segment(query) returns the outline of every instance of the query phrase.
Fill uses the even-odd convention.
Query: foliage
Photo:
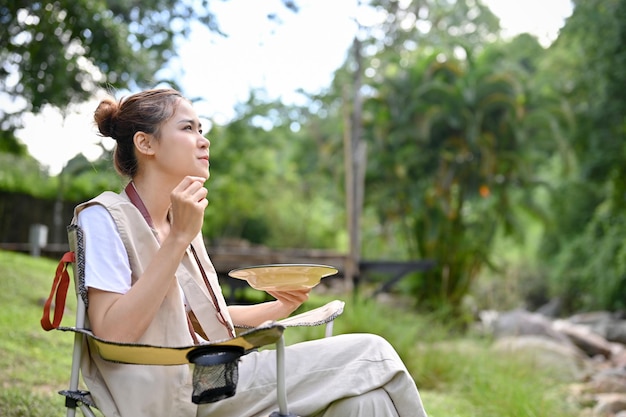
[[[91,0],[25,1],[20,0],[0,3],[0,20],[3,28],[0,37],[0,95],[5,104],[0,111],[0,154],[8,153],[25,156],[25,148],[13,134],[21,125],[24,112],[38,113],[46,104],[67,111],[74,104],[86,101],[99,89],[119,90],[151,87],[161,82],[176,85],[175,81],[162,79],[158,72],[175,54],[175,39],[187,34],[192,22],[199,22],[215,32],[219,32],[215,19],[208,6],[208,0],[150,0],[142,2]],[[47,189],[47,184],[57,182],[46,178],[34,187],[30,182],[33,173],[23,176],[27,180],[18,185],[13,183],[14,174],[23,172],[25,164],[32,167],[28,157],[23,161],[15,159],[15,167],[1,166],[0,186],[5,190],[17,190],[31,192],[35,195],[56,195]],[[77,190],[68,190],[68,197],[76,199],[82,192]],[[81,189],[85,192],[91,179],[83,178]],[[39,168],[30,168],[45,177]]]
[[[364,41],[364,45],[375,45],[375,52],[386,54],[389,59],[396,62],[404,58],[406,53],[433,48],[452,50],[459,47],[473,53],[492,41],[500,30],[498,18],[480,1],[452,0],[416,0],[404,2],[393,0],[372,0],[372,5],[381,16],[380,20],[375,26],[363,28],[369,34]],[[386,65],[386,59],[381,64]]]
[[[434,1],[375,2],[380,19],[377,24],[363,27],[343,68],[337,72],[330,90],[313,103],[322,103],[326,117],[321,124],[330,133],[339,125],[339,134],[327,143],[341,153],[341,128],[358,99],[350,101],[360,73],[364,76],[360,92],[365,101],[362,120],[367,151],[367,162],[362,229],[362,258],[404,259],[429,258],[437,261],[438,267],[427,274],[410,276],[411,285],[406,288],[421,307],[439,309],[445,303],[454,310],[469,291],[484,266],[496,267],[491,258],[493,238],[499,231],[522,238],[524,231],[517,214],[524,210],[543,222],[547,220],[544,209],[533,200],[532,190],[544,182],[537,167],[556,150],[567,156],[563,127],[566,121],[562,104],[550,89],[541,90],[534,83],[544,50],[532,36],[521,36],[508,43],[494,42],[499,29],[496,17],[479,2],[444,2]],[[340,167],[342,162],[335,153],[331,160]]]
[[[0,22],[4,30],[0,34],[0,96],[11,103],[0,110],[0,155],[7,153],[24,156],[25,161],[9,156],[1,156],[9,161],[0,168],[0,188],[7,191],[21,191],[48,197],[59,196],[72,201],[85,199],[104,189],[118,189],[120,181],[106,168],[98,162],[79,172],[68,169],[56,179],[50,179],[28,158],[26,149],[13,134],[20,125],[23,112],[37,113],[47,104],[67,111],[74,104],[83,102],[100,89],[115,90],[133,90],[150,87],[163,83],[176,87],[176,81],[165,79],[158,73],[170,59],[176,55],[176,41],[186,36],[193,24],[200,23],[216,34],[223,35],[211,10],[207,0],[150,0],[141,2],[93,0],[21,1],[0,3]],[[293,1],[283,0],[284,8],[297,13],[298,7]],[[30,181],[35,175],[41,178],[37,185]],[[59,193],[51,191],[58,185],[60,189]],[[267,19],[279,19],[274,13]]]
[[[253,95],[247,104],[239,109],[240,115],[226,126],[216,126],[210,135],[211,143],[211,177],[207,184],[209,191],[209,201],[204,228],[207,238],[214,239],[229,237],[242,238],[255,243],[262,243],[276,247],[300,247],[335,248],[337,241],[338,220],[335,216],[337,198],[319,166],[312,166],[307,160],[315,160],[319,150],[310,147],[311,140],[294,125],[298,119],[298,109],[275,103],[264,103]]]
[[[380,20],[360,29],[353,49],[327,91],[312,97],[307,108],[260,101],[254,93],[233,121],[211,132],[212,172],[204,233],[211,239],[235,237],[276,247],[321,247],[345,250],[344,170],[343,143],[349,114],[355,109],[355,76],[362,76],[364,139],[369,149],[364,212],[362,220],[363,258],[433,258],[439,266],[425,276],[412,276],[405,287],[421,305],[437,309],[444,303],[458,305],[487,266],[492,277],[504,273],[494,248],[496,236],[519,237],[517,245],[532,245],[528,230],[541,225],[544,237],[536,252],[525,251],[524,265],[539,257],[538,271],[546,272],[553,295],[562,295],[568,308],[623,308],[625,266],[623,257],[626,234],[623,215],[626,203],[625,141],[626,87],[626,0],[579,1],[555,45],[545,50],[528,34],[505,43],[497,41],[498,21],[480,2],[432,0],[414,1],[377,0],[370,2]],[[159,81],[158,68],[172,56],[175,36],[184,36],[194,18],[218,31],[208,8],[194,9],[190,1],[152,0],[139,7],[134,3],[84,0],[70,4],[64,0],[55,2],[19,2],[0,6],[0,20],[7,29],[0,37],[0,53],[3,58],[0,91],[24,98],[24,109],[36,110],[45,104],[62,105],[78,101],[100,84],[119,89],[153,85]],[[123,181],[111,170],[108,152],[92,163],[77,157],[59,177],[49,178],[12,135],[20,115],[5,113],[0,140],[0,188],[50,198],[81,201],[107,189],[120,190]],[[176,24],[163,32],[159,30],[177,15]],[[108,42],[95,42],[108,35]]]
[[[187,35],[191,21],[199,21],[214,31],[218,31],[214,17],[208,7],[208,1],[195,2],[176,0],[153,0],[141,2],[89,0],[73,1],[60,0],[53,2],[26,2],[20,1],[5,3],[0,7],[0,20],[5,30],[0,38],[0,54],[3,63],[0,84],[1,90],[9,95],[22,97],[27,104],[26,110],[36,112],[45,104],[64,107],[68,104],[87,100],[98,86],[107,85],[113,88],[130,88],[152,85],[160,81],[153,76],[174,54],[174,41],[176,37]]]
[[[37,113],[46,104],[65,109],[74,103],[84,102],[100,89],[117,90],[136,90],[164,83],[176,87],[176,82],[158,73],[177,52],[176,41],[187,36],[193,24],[198,23],[205,26],[213,33],[223,35],[207,0],[145,0],[140,2],[121,0],[83,0],[31,1],[18,0],[0,3],[0,23],[4,29],[0,35],[0,92],[5,100],[11,99],[17,110],[0,112],[3,131],[13,131],[21,124],[21,114],[26,111]],[[294,13],[299,10],[295,1],[282,0],[283,6]],[[278,14],[272,14],[267,18],[278,20]]]
[[[5,153],[27,157],[28,153],[27,147],[19,141],[20,140],[14,136],[14,131],[10,130],[6,130],[0,129],[0,153]]]
[[[533,101],[524,82],[529,72],[509,58],[507,67],[500,67],[495,59],[504,55],[504,49],[497,45],[488,47],[481,53],[463,60],[456,59],[444,50],[426,56],[418,54],[408,55],[404,66],[387,64],[387,75],[373,84],[375,92],[366,104],[366,134],[371,155],[376,155],[369,162],[367,178],[367,203],[376,203],[380,221],[395,224],[399,234],[404,229],[409,256],[437,260],[437,268],[413,279],[412,292],[420,305],[434,307],[448,304],[453,307],[459,305],[483,266],[491,264],[490,255],[495,234],[501,226],[508,233],[520,232],[512,207],[526,204],[529,210],[538,210],[529,198],[531,189],[539,182],[532,167],[549,146],[539,142],[543,137],[529,134],[540,127],[540,118],[533,122],[531,117],[539,103]],[[530,53],[540,49],[535,41],[529,45],[527,39],[520,39]],[[532,54],[523,58],[532,62]]]
[[[554,191],[547,200],[547,204],[554,206],[552,228],[547,229],[542,247],[546,262],[557,260],[556,267],[549,276],[553,293],[563,297],[565,306],[570,309],[583,309],[601,308],[615,309],[623,307],[625,266],[622,260],[626,238],[626,228],[623,218],[626,202],[625,140],[626,136],[626,76],[623,70],[626,61],[626,0],[598,1],[576,1],[576,7],[551,52],[550,66],[544,71],[554,80],[553,85],[570,101],[577,127],[569,139],[575,162],[574,169],[564,176],[555,179]]]
[[[126,181],[116,172],[110,159],[110,153],[104,152],[101,157],[92,162],[88,161],[82,154],[77,156],[70,160],[59,175],[59,191],[65,201],[84,201],[93,197],[104,191],[121,191]]]
[[[17,156],[12,154],[0,152],[0,190],[5,191],[29,194],[36,197],[51,199],[61,198],[66,201],[84,201],[106,190],[121,190],[122,180],[113,169],[109,160],[105,157],[90,163],[83,155],[79,155],[71,160],[60,174],[53,177],[49,176],[36,160],[29,156]]]
[[[3,191],[27,193],[37,197],[50,198],[56,196],[56,181],[48,176],[35,159],[29,156],[21,156],[10,153],[6,153],[0,152],[0,187]]]
[[[551,289],[554,294],[558,294],[563,301],[563,309],[568,312],[598,310],[623,311],[626,307],[624,296],[626,292],[626,245],[624,244],[626,224],[626,213],[616,213],[610,216],[600,212],[589,222],[585,223],[584,229],[568,243],[558,255],[553,273],[559,279],[552,282]],[[591,248],[590,242],[595,243]]]

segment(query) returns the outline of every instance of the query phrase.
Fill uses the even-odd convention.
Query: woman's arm
[[[92,329],[97,336],[109,340],[123,342],[136,342],[141,338],[154,318],[172,285],[178,285],[175,274],[186,250],[192,240],[200,231],[203,219],[203,213],[206,206],[206,189],[202,187],[202,183],[193,177],[187,177],[171,192],[172,219],[171,228],[162,241],[159,249],[135,284],[124,294],[89,288],[88,293],[89,303],[88,314]]]
[[[107,340],[130,343],[137,342],[145,332],[155,316],[171,285],[176,285],[175,274],[188,244],[174,239],[167,239],[158,251],[142,275],[126,294],[122,294],[91,288],[88,291],[89,304],[88,313],[92,329],[95,335]]]
[[[234,324],[242,326],[250,326],[255,327],[269,320],[278,320],[287,317],[309,298],[310,288],[301,290],[273,292],[267,292],[277,300],[253,305],[245,305],[229,306],[228,309]]]

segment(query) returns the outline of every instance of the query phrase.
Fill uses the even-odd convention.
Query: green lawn
[[[4,251],[0,251],[0,335],[0,361],[2,392],[0,396],[0,416],[64,416],[63,397],[55,393],[67,387],[70,371],[72,342],[73,337],[69,334],[56,331],[44,332],[40,325],[43,309],[43,304],[50,291],[57,263],[52,261]],[[74,317],[75,296],[70,292],[63,324],[70,326]]]
[[[578,415],[566,401],[566,386],[547,369],[537,369],[520,358],[495,354],[490,349],[488,340],[466,335],[455,336],[442,322],[398,308],[367,301],[356,301],[347,295],[345,312],[336,322],[335,333],[358,332],[370,332],[379,334],[391,341],[405,361],[416,381],[430,417],[573,417]],[[56,266],[55,261],[0,251],[0,384],[0,415],[4,417],[52,417],[64,415],[63,398],[56,392],[68,386],[73,334],[55,331],[45,332],[40,327],[44,301],[50,292]],[[321,328],[290,329],[286,333],[287,344],[324,335]],[[71,325],[74,318],[75,296],[71,291],[63,324]],[[307,306],[313,307],[328,301],[328,296],[313,296]]]

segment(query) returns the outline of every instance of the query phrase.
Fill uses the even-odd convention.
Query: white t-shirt
[[[113,219],[107,210],[102,205],[92,205],[81,211],[78,216],[78,225],[84,230],[85,260],[85,288],[93,288],[106,291],[124,294],[131,288],[131,269],[126,251]]]
[[[130,290],[132,281],[130,265],[126,251],[114,221],[109,212],[102,205],[92,205],[82,210],[78,216],[78,225],[83,229],[85,250],[85,289],[92,288],[117,293],[124,294]],[[181,297],[187,311],[191,310],[181,288]]]

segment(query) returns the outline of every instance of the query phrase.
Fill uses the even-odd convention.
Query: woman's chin
[[[203,178],[207,181],[210,176],[210,171],[209,167],[205,167],[203,168],[197,169],[195,173],[193,174],[188,174],[191,175]]]

